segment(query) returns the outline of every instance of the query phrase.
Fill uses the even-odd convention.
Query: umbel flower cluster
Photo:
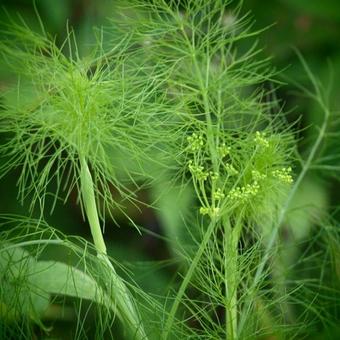
[[[217,148],[218,164],[217,172],[211,171],[211,163],[205,161],[207,157],[206,139],[203,134],[193,133],[187,138],[188,162],[188,169],[199,193],[199,198],[202,205],[199,210],[202,215],[208,215],[217,219],[228,208],[250,210],[255,201],[258,206],[263,201],[267,201],[271,197],[275,197],[275,201],[287,191],[293,181],[292,168],[283,166],[287,161],[285,150],[278,145],[274,133],[273,138],[265,137],[270,133],[257,131],[245,135],[241,141],[239,137],[229,137],[222,141]]]
[[[191,9],[186,13],[182,12],[180,5],[175,2],[168,6],[157,2],[142,8],[138,28],[134,24],[135,17],[127,15],[118,21],[121,32],[129,32],[134,43],[141,48],[136,48],[134,57],[147,63],[160,65],[159,72],[166,80],[168,91],[164,99],[173,109],[168,121],[175,125],[181,134],[174,135],[175,139],[171,141],[178,149],[170,151],[177,154],[181,173],[186,171],[191,174],[201,213],[221,216],[231,209],[235,212],[240,209],[246,209],[249,218],[255,215],[254,205],[266,202],[264,212],[274,208],[266,203],[272,201],[275,206],[289,188],[288,177],[284,179],[275,172],[291,166],[293,138],[282,116],[278,113],[274,121],[268,112],[277,110],[277,103],[265,103],[263,97],[266,91],[260,88],[262,83],[271,79],[274,73],[265,60],[252,59],[256,46],[251,47],[246,54],[232,52],[239,42],[248,38],[248,32],[243,30],[241,21],[224,21],[229,12],[222,1],[199,0],[188,2],[186,7]],[[260,176],[252,175],[252,171],[258,172]]]

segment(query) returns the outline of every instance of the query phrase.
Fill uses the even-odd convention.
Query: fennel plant
[[[12,327],[24,338],[33,337],[32,325],[38,325],[47,335],[50,329],[44,324],[44,317],[55,296],[71,297],[79,302],[78,311],[85,300],[98,305],[98,322],[95,334],[96,338],[177,339],[291,339],[310,335],[309,326],[328,319],[327,309],[317,305],[304,293],[313,289],[337,305],[338,290],[315,278],[291,279],[289,270],[284,267],[285,242],[280,231],[285,227],[293,200],[307,174],[317,162],[317,156],[330,128],[330,113],[324,92],[302,57],[301,61],[313,88],[302,91],[319,104],[324,118],[316,139],[306,158],[297,149],[298,132],[295,124],[289,124],[270,84],[278,85],[277,75],[268,58],[262,58],[256,41],[249,44],[260,32],[252,31],[249,18],[241,16],[240,6],[220,0],[188,0],[184,2],[153,0],[148,2],[136,1],[117,3],[117,11],[108,24],[94,32],[96,40],[91,54],[83,56],[79,54],[75,33],[68,27],[66,40],[59,46],[40,23],[40,33],[33,31],[25,23],[12,20],[2,31],[4,38],[0,44],[1,56],[18,76],[17,85],[4,94],[4,107],[1,111],[0,130],[4,140],[0,148],[4,160],[1,169],[1,177],[18,170],[18,200],[23,203],[30,200],[28,216],[38,213],[38,219],[4,215],[1,238],[0,265],[2,285],[0,297],[4,338]],[[118,273],[119,265],[108,256],[103,232],[106,219],[116,220],[117,213],[122,214],[139,230],[126,208],[127,204],[150,206],[162,217],[162,197],[174,187],[183,196],[188,187],[191,198],[181,221],[185,239],[173,238],[168,233],[168,241],[181,273],[165,297],[151,295]],[[59,199],[66,204],[74,194],[91,231],[93,246],[79,237],[64,236],[44,221],[46,210],[53,211]],[[75,265],[43,259],[44,250],[54,246],[65,247],[79,259]],[[321,235],[334,241],[318,267],[324,272],[338,250],[335,228],[329,226]],[[138,191],[142,186],[159,193],[154,202],[139,202]],[[74,338],[86,338],[85,328],[79,315]],[[117,336],[112,329],[116,314],[123,329]],[[312,260],[307,256],[297,262]]]

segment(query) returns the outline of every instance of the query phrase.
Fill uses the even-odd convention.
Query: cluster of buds
[[[234,168],[232,164],[228,163],[227,164],[226,162],[225,167],[227,171],[229,176],[234,176],[238,175],[238,171]]]
[[[220,208],[218,207],[201,207],[199,211],[200,211],[200,214],[205,215],[209,215],[211,217],[218,217],[220,213]]]
[[[219,173],[217,172],[210,171],[209,174],[211,178],[212,181],[216,181],[219,177]]]
[[[202,135],[199,135],[195,133],[191,134],[193,135],[187,137],[187,141],[189,145],[189,150],[193,152],[196,152],[200,150],[204,145],[204,140]]]
[[[208,176],[208,172],[205,171],[203,166],[193,164],[192,160],[190,160],[188,166],[191,173],[193,177],[194,177],[198,180],[202,180],[204,181],[206,180]]]
[[[219,188],[214,192],[213,193],[213,198],[216,200],[220,200],[224,198],[225,196],[225,195],[222,190],[223,189]]]
[[[291,174],[292,170],[292,168],[290,167],[286,168],[284,168],[272,171],[272,175],[276,178],[278,178],[281,182],[289,184],[293,182],[293,178]]]
[[[256,144],[265,148],[269,147],[269,142],[265,137],[265,133],[257,131],[256,131],[254,140]]]
[[[264,180],[267,176],[268,175],[258,172],[260,171],[254,170],[252,172],[252,176],[253,180],[257,182],[258,181]]]
[[[240,187],[237,187],[231,190],[228,195],[229,198],[234,201],[238,201],[242,202],[247,200],[257,195],[258,192],[260,187],[257,181],[255,181],[251,184],[248,184],[244,186]]]
[[[223,143],[218,147],[218,151],[221,158],[224,158],[225,157],[230,153],[231,147],[225,145],[227,144]]]

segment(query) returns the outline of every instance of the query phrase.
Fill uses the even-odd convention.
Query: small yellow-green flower
[[[229,176],[234,176],[238,175],[238,171],[236,170],[232,164],[228,163],[227,164],[226,162],[225,167]]]
[[[267,176],[267,175],[256,170],[252,170],[252,176],[254,180],[254,181],[258,181],[263,180],[268,177]]]
[[[203,166],[197,165],[192,163],[192,161],[190,161],[188,166],[191,173],[193,177],[197,179],[197,180],[201,180],[205,181],[208,177],[209,173],[206,171],[205,170]]]
[[[200,214],[205,215],[209,214],[210,209],[207,207],[200,207]]]
[[[225,157],[226,156],[230,153],[231,149],[231,147],[230,146],[226,146],[225,142],[224,144],[223,142],[218,148],[219,153],[221,158]]]
[[[221,188],[217,188],[217,189],[214,193],[213,191],[213,196],[215,200],[220,200],[224,198],[225,196],[225,195],[222,190]]]
[[[256,131],[254,140],[256,144],[265,148],[269,147],[269,143],[268,139],[265,138],[265,133],[257,131]]]
[[[192,135],[187,137],[188,146],[190,151],[192,152],[196,152],[203,148],[204,144],[204,141],[203,136],[194,132]]]
[[[278,179],[282,182],[287,184],[291,184],[293,182],[293,178],[291,174],[292,172],[292,168],[290,167],[286,168],[279,169],[272,171],[273,178],[274,177]]]
[[[199,211],[200,211],[200,214],[204,215],[208,215],[212,218],[215,218],[220,216],[220,208],[218,207],[201,207]]]
[[[255,181],[251,184],[246,184],[245,186],[237,187],[229,191],[228,197],[233,201],[236,201],[243,202],[257,195],[258,191],[259,191],[260,187],[257,181]]]
[[[216,181],[219,177],[219,173],[217,172],[210,171],[209,174],[212,181]]]

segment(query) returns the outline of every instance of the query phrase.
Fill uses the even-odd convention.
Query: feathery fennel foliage
[[[132,82],[126,87],[129,77],[128,72],[122,72],[120,52],[108,65],[105,56],[94,64],[97,59],[94,55],[89,63],[79,58],[74,44],[75,56],[72,55],[72,32],[67,39],[70,54],[67,58],[49,37],[33,33],[27,28],[14,25],[7,38],[2,44],[2,51],[13,67],[19,67],[18,72],[31,78],[34,94],[26,105],[20,99],[20,86],[18,90],[18,99],[15,105],[8,105],[2,117],[1,131],[10,135],[9,141],[2,147],[2,152],[9,157],[2,170],[3,174],[21,165],[22,169],[18,182],[19,190],[22,199],[32,192],[32,209],[38,200],[43,214],[44,208],[44,195],[50,181],[55,177],[57,184],[57,190],[54,194],[57,199],[60,186],[65,185],[67,198],[75,187],[79,194],[85,214],[89,222],[93,238],[99,257],[103,259],[112,273],[111,281],[115,283],[116,302],[122,310],[122,315],[138,337],[145,338],[140,323],[138,313],[124,284],[116,273],[106,254],[106,248],[101,229],[97,205],[102,202],[104,210],[114,205],[110,185],[122,193],[130,194],[123,184],[118,184],[114,168],[108,155],[110,148],[118,148],[132,157],[138,147],[143,154],[140,134],[144,135],[151,124],[151,116],[147,115],[147,106],[142,103],[147,101],[147,96],[144,92],[148,85],[138,83],[138,78],[135,74]],[[141,91],[135,92],[138,86],[143,86]]]
[[[48,36],[35,34],[27,28],[16,25],[10,28],[2,45],[2,54],[22,77],[28,77],[32,87],[29,99],[21,94],[20,81],[18,85],[18,100],[8,104],[2,118],[2,132],[13,134],[12,139],[1,149],[8,159],[1,172],[4,174],[19,165],[23,167],[22,174],[18,181],[21,200],[32,194],[32,207],[37,201],[43,205],[44,199],[49,182],[55,177],[57,182],[56,198],[64,187],[66,199],[75,186],[79,187],[80,160],[84,158],[91,168],[97,199],[103,203],[102,211],[118,203],[112,199],[110,186],[115,188],[122,196],[127,197],[133,193],[117,178],[115,166],[110,157],[110,151],[118,150],[139,162],[139,157],[146,152],[152,142],[152,127],[157,119],[157,107],[150,105],[149,100],[155,94],[148,92],[152,82],[138,76],[138,71],[125,68],[124,56],[126,43],[125,39],[111,51],[109,57],[102,53],[101,43],[90,57],[81,59],[78,54],[73,32],[70,32],[63,49],[69,49],[67,57]]]
[[[272,89],[267,89],[269,83],[278,84],[276,71],[271,67],[269,59],[263,59],[257,43],[248,43],[261,32],[252,32],[250,18],[240,16],[240,8],[222,0],[188,0],[183,2],[158,0],[118,2],[116,13],[107,26],[97,31],[97,41],[90,56],[79,56],[74,32],[70,31],[61,47],[41,28],[41,33],[32,32],[24,23],[13,22],[3,30],[4,39],[0,44],[1,55],[17,74],[19,81],[12,91],[4,94],[4,108],[1,112],[0,131],[5,140],[0,149],[5,159],[0,176],[19,168],[18,188],[20,201],[31,199],[31,211],[37,205],[41,214],[40,221],[6,216],[2,225],[0,260],[1,277],[0,312],[5,318],[4,336],[19,331],[25,339],[33,336],[33,323],[48,334],[44,319],[49,308],[58,303],[57,296],[72,297],[78,302],[77,328],[72,337],[87,338],[87,334],[82,315],[88,300],[98,308],[95,338],[123,336],[140,339],[232,339],[298,338],[311,336],[318,323],[333,324],[331,309],[336,310],[339,301],[338,278],[328,278],[330,264],[337,268],[338,240],[335,223],[315,222],[321,227],[318,235],[296,245],[282,237],[281,230],[287,231],[291,204],[308,172],[323,162],[316,157],[329,129],[331,115],[320,85],[301,58],[314,89],[302,90],[320,105],[325,119],[307,158],[298,154],[295,127],[288,124]],[[154,296],[121,278],[107,253],[101,226],[106,215],[114,219],[118,209],[131,219],[124,206],[127,201],[137,202],[136,190],[145,183],[163,185],[165,194],[172,185],[182,194],[186,185],[192,188],[194,204],[182,218],[188,237],[184,240],[169,239],[174,254],[180,253],[181,271],[166,298]],[[62,196],[65,203],[73,192],[77,193],[81,208],[91,228],[94,247],[78,237],[65,237],[42,221],[46,208],[45,197],[52,194],[52,211],[57,199]],[[55,246],[64,247],[78,259],[71,264],[43,259],[44,251]],[[325,252],[322,257],[310,250],[315,243]],[[115,315],[119,318],[123,333],[116,332]],[[59,273],[58,280],[53,281],[53,271]],[[170,180],[163,182],[160,173]],[[303,267],[304,275],[296,275]]]

